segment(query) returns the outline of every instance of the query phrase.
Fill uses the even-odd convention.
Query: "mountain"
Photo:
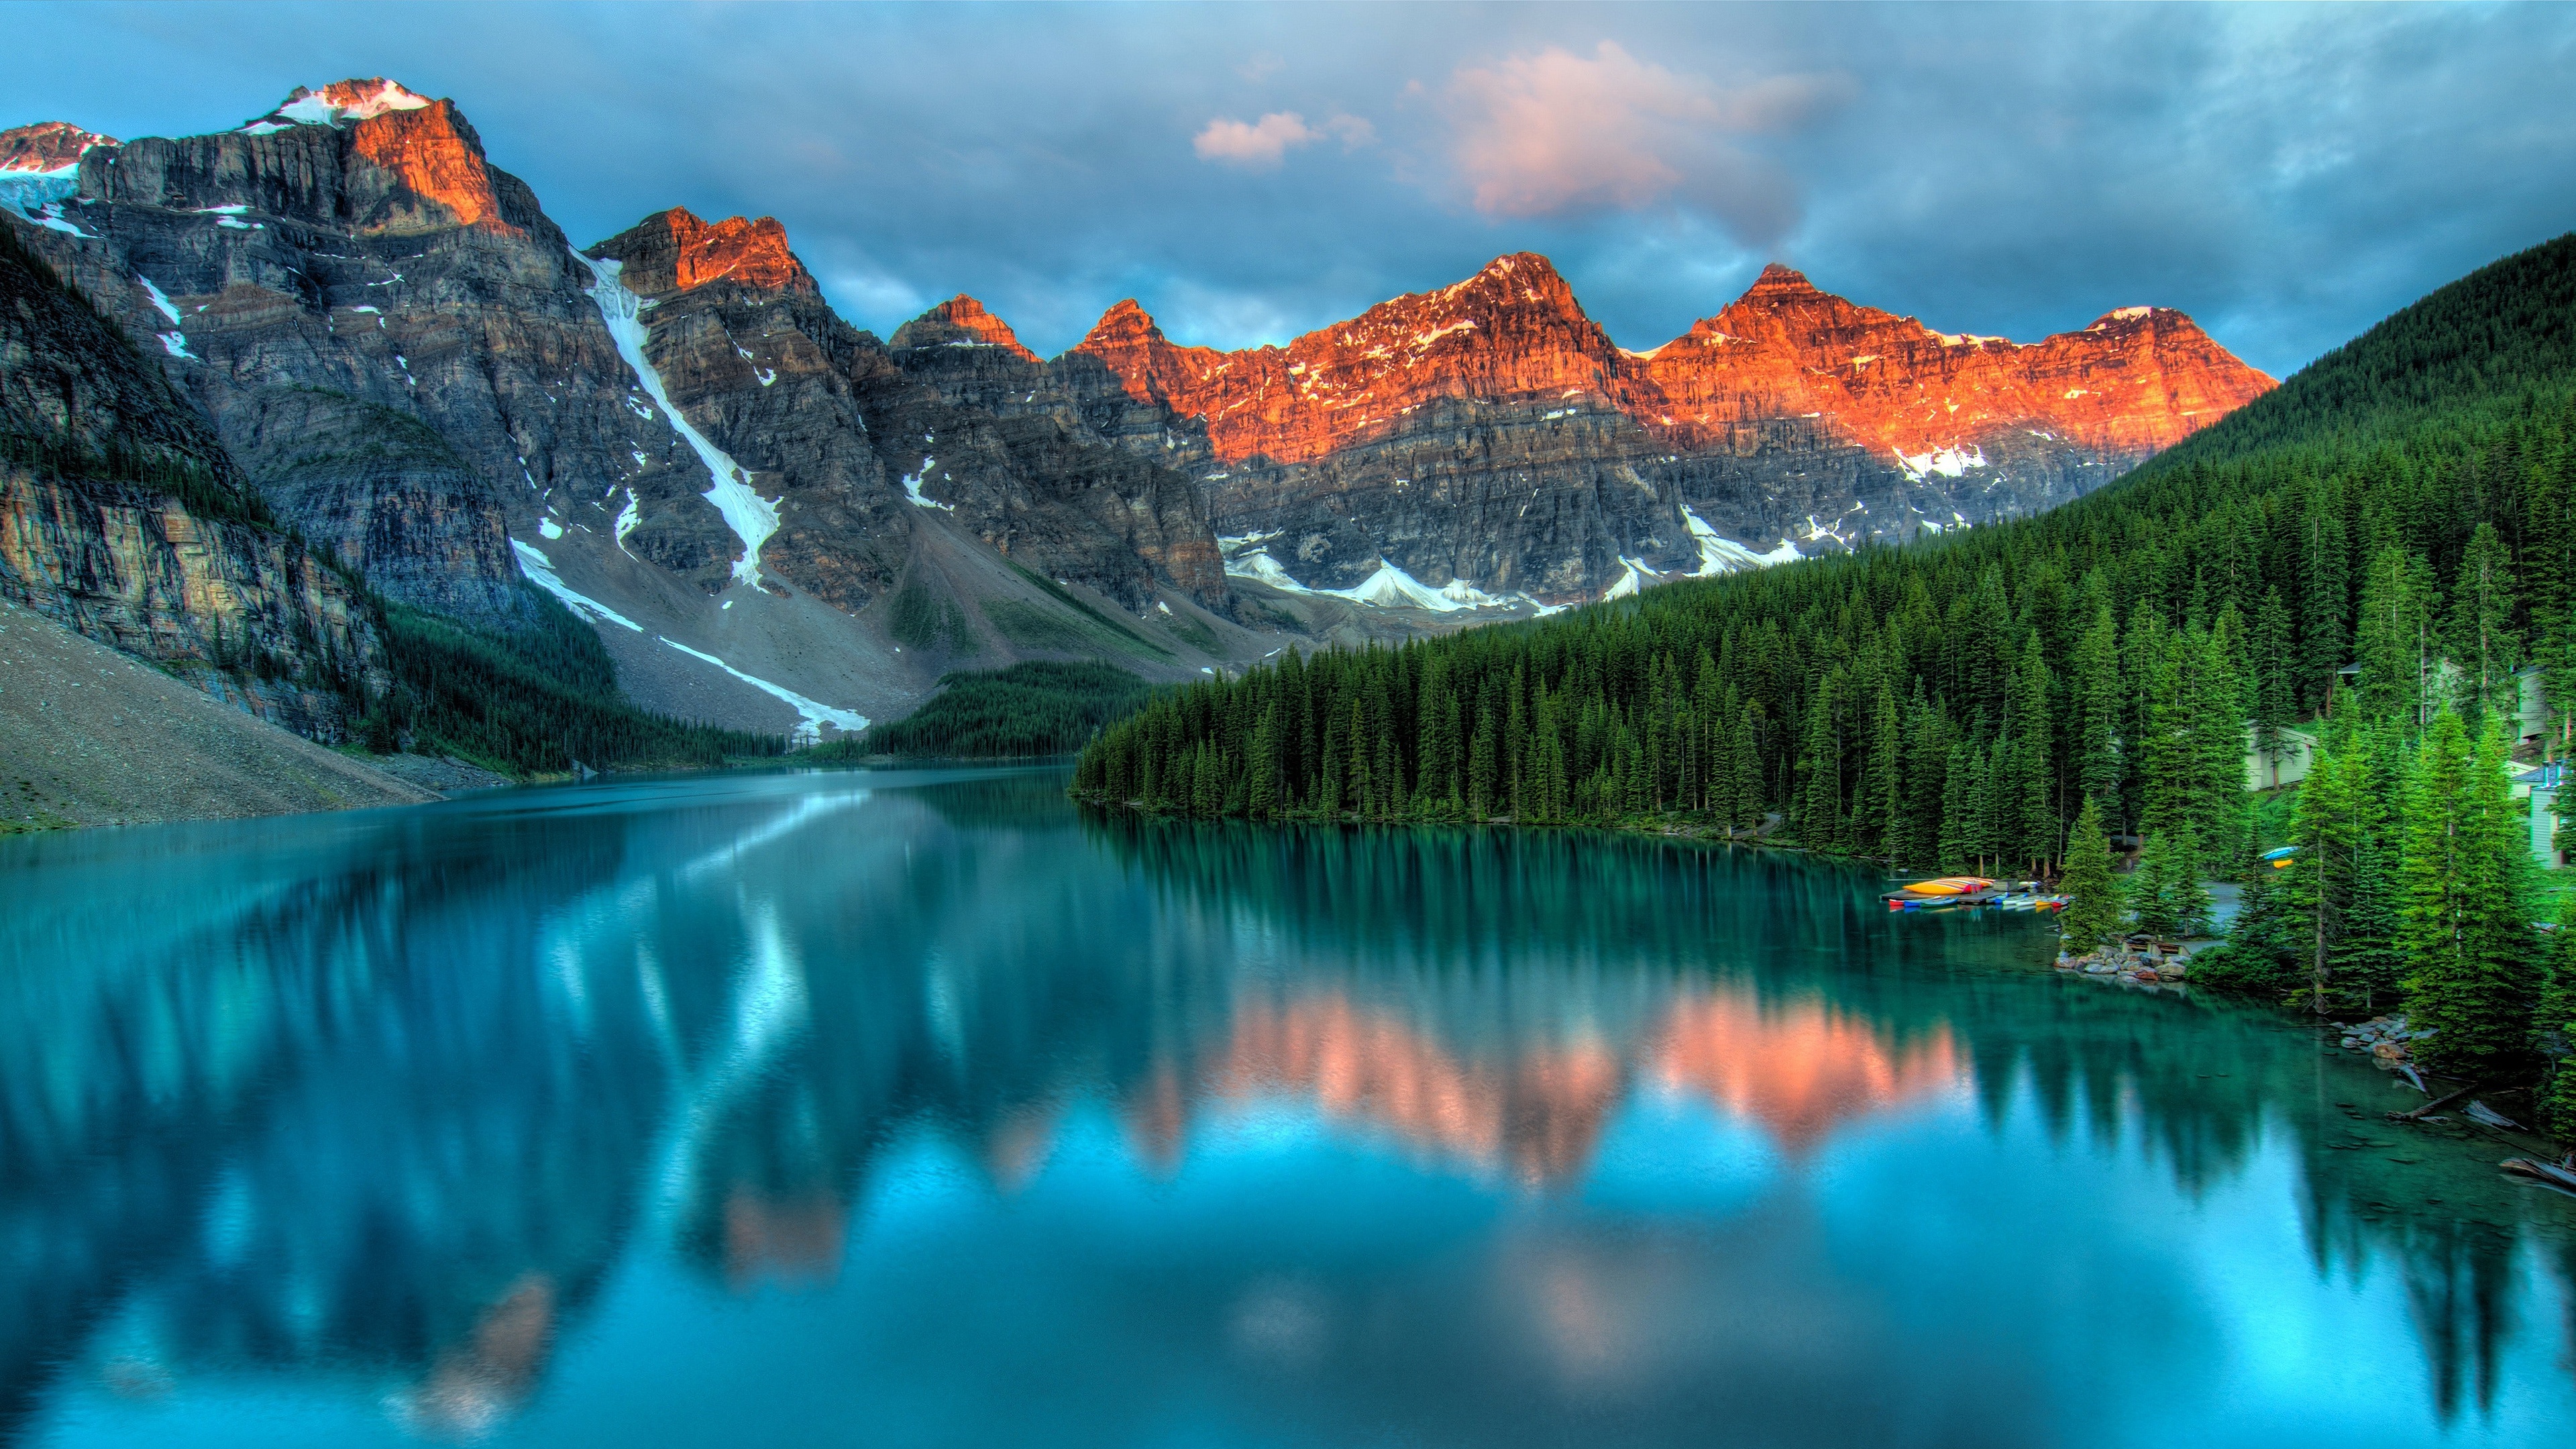
[[[395,604],[502,634],[532,627],[530,578],[599,627],[627,694],[665,713],[781,732],[848,729],[919,700],[951,663],[1102,652],[1165,678],[1272,647],[1238,627],[1191,480],[1033,419],[1007,424],[911,378],[886,346],[833,315],[774,220],[707,222],[665,211],[583,255],[522,183],[494,165],[458,108],[378,77],[304,90],[236,131],[117,142],[53,123],[0,134],[0,152],[45,169],[0,174],[15,233],[127,334],[144,338],[181,400],[282,520]]]
[[[1205,423],[1211,508],[1239,573],[1289,587],[1353,587],[1387,566],[1464,598],[1525,593],[1556,604],[1676,571],[1706,572],[2034,512],[2080,494],[2272,386],[2170,308],[2127,308],[2035,345],[1949,333],[1834,297],[1776,264],[1731,306],[1650,353],[1618,349],[1543,256],[1503,256],[1463,283],[1391,301],[1280,346],[1229,352],[1174,345],[1132,300],[1114,306],[1076,350],[1100,358],[1132,395]]]
[[[1928,541],[1670,587],[1509,630],[1473,630],[1391,651],[1325,652],[1156,700],[1085,751],[1076,784],[1101,804],[1258,818],[1480,820],[1783,832],[1811,849],[1945,868],[2043,871],[2088,811],[2120,834],[2178,835],[2221,873],[2244,861],[2254,835],[2245,804],[2249,740],[2293,726],[2397,740],[2448,702],[2477,722],[2517,719],[2516,749],[2560,753],[2576,725],[2576,235],[2563,236],[2441,289],[2106,488],[2043,514]],[[2063,393],[2187,361],[2199,345],[2177,320],[2113,316],[2093,344],[2061,339],[1987,358],[2026,369],[1986,374],[1990,419]],[[2099,405],[2091,447],[2145,446],[2202,412],[2190,390],[2156,382],[2179,406]],[[1784,310],[1829,319],[1841,309],[1775,274],[1758,306],[1725,313],[1729,335]],[[2522,715],[2515,664],[2541,669],[2543,713]],[[1878,427],[1922,427],[1922,414],[1892,407]],[[2044,371],[2092,355],[2090,376]],[[1915,338],[1917,376],[1933,355]]]
[[[1132,301],[1112,309],[1078,348],[1042,359],[974,297],[954,296],[881,339],[840,317],[776,220],[661,210],[593,246],[575,246],[451,102],[376,76],[305,89],[228,132],[122,141],[58,121],[0,132],[0,208],[16,241],[105,321],[96,347],[138,338],[163,391],[144,409],[188,417],[196,468],[351,585],[352,629],[390,629],[391,710],[422,710],[519,769],[572,747],[537,718],[591,720],[590,749],[729,749],[616,712],[634,706],[732,729],[821,737],[914,709],[954,670],[1103,657],[1152,681],[1191,678],[1313,644],[1390,641],[1958,522],[1982,523],[2068,498],[2267,386],[2175,313],[2144,309],[2030,347],[1953,336],[1829,297],[1777,268],[1730,308],[1652,354],[1618,349],[1542,256],[1508,255],[1456,286],[1394,300],[1287,345],[1227,353],[1172,344]],[[55,575],[19,574],[20,594],[102,638],[120,629]],[[473,722],[473,688],[531,691],[549,701],[522,723]],[[362,690],[305,722],[324,737],[373,707]],[[199,599],[181,609],[186,629],[211,640],[221,610]],[[93,552],[110,537],[102,514],[60,535]],[[559,603],[599,636],[575,646]]]

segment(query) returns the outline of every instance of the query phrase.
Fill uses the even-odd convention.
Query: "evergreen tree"
[[[2073,661],[2078,784],[2086,795],[2108,819],[2118,815],[2121,785],[2120,729],[2123,712],[2117,630],[2109,604],[2099,605],[2092,622],[2077,645]]]
[[[2034,870],[2043,872],[2058,853],[2058,820],[2055,797],[2052,679],[2037,631],[2028,635],[2010,682],[2009,734],[2003,808],[2008,830],[2005,854]]]
[[[2576,900],[2563,908],[2546,947],[2541,995],[2534,1019],[2534,1044],[2544,1061],[2544,1076],[2537,1093],[2547,1127],[2563,1139],[2576,1139]]]
[[[2286,743],[2285,732],[2297,717],[2298,662],[2294,653],[2289,614],[2277,587],[2268,591],[2257,613],[2251,644],[2253,673],[2251,718],[2254,751],[2265,766],[2261,778],[2267,787],[2275,782]]]
[[[2420,1051],[2436,1067],[2474,1077],[2490,1075],[2525,1053],[2535,991],[2530,969],[2532,952],[2513,809],[2493,731],[2473,746],[2455,713],[2445,708],[2423,740],[2407,808],[2404,857],[2400,873],[2400,946],[2410,971],[2405,983],[2410,1024],[2435,1032]]]
[[[2069,835],[2060,890],[2072,898],[2060,917],[2063,948],[2070,954],[2088,953],[2119,931],[2126,910],[2096,801],[2088,795],[2083,801]]]
[[[2139,930],[2160,937],[2178,937],[2182,929],[2177,881],[2180,870],[2175,858],[2176,832],[2158,831],[2148,835],[2141,849],[2138,862],[2129,884],[2129,897]]]
[[[2453,588],[2452,617],[2448,641],[2449,655],[2464,676],[2464,691],[2472,705],[2472,720],[2482,722],[2489,710],[2511,714],[2517,707],[2514,670],[2519,665],[2520,639],[2511,626],[2516,604],[2510,558],[2492,522],[2477,524]]]

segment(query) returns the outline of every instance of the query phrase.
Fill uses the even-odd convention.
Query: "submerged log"
[[[2384,1114],[2387,1119],[2394,1122],[2416,1121],[2427,1117],[2441,1109],[2469,1097],[2483,1089],[2482,1085],[2473,1083],[2441,1097],[2430,1101],[2407,1112],[2391,1112]]]

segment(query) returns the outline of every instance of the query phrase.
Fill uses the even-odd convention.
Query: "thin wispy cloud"
[[[1310,126],[1298,112],[1273,112],[1252,123],[1226,118],[1213,119],[1193,138],[1193,150],[1202,159],[1255,169],[1277,168],[1289,150],[1332,137],[1341,139],[1346,150],[1370,143],[1376,137],[1373,125],[1363,118],[1336,113],[1317,126]]]

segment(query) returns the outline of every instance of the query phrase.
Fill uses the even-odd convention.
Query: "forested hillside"
[[[2518,666],[2540,665],[2549,702],[2548,749],[2564,752],[2576,696],[2569,602],[2576,569],[2576,238],[2570,235],[2499,262],[2412,305],[2219,424],[2088,498],[2034,519],[1717,580],[1683,583],[1540,622],[1485,628],[1392,650],[1326,653],[1162,696],[1084,753],[1075,791],[1102,804],[1252,818],[1509,820],[1515,823],[1693,821],[1907,865],[2051,871],[2086,805],[2123,844],[2143,836],[2159,882],[2235,872],[2253,845],[2245,762],[2248,723],[2264,743],[2324,718],[2329,774],[2358,730],[2382,740],[2381,777],[2353,782],[2392,814],[2429,756],[2500,797]],[[2399,938],[2445,907],[2399,900],[2399,839],[2389,834],[2377,990],[2392,991],[2412,960]],[[2152,917],[2197,909],[2186,900],[2141,903]]]

